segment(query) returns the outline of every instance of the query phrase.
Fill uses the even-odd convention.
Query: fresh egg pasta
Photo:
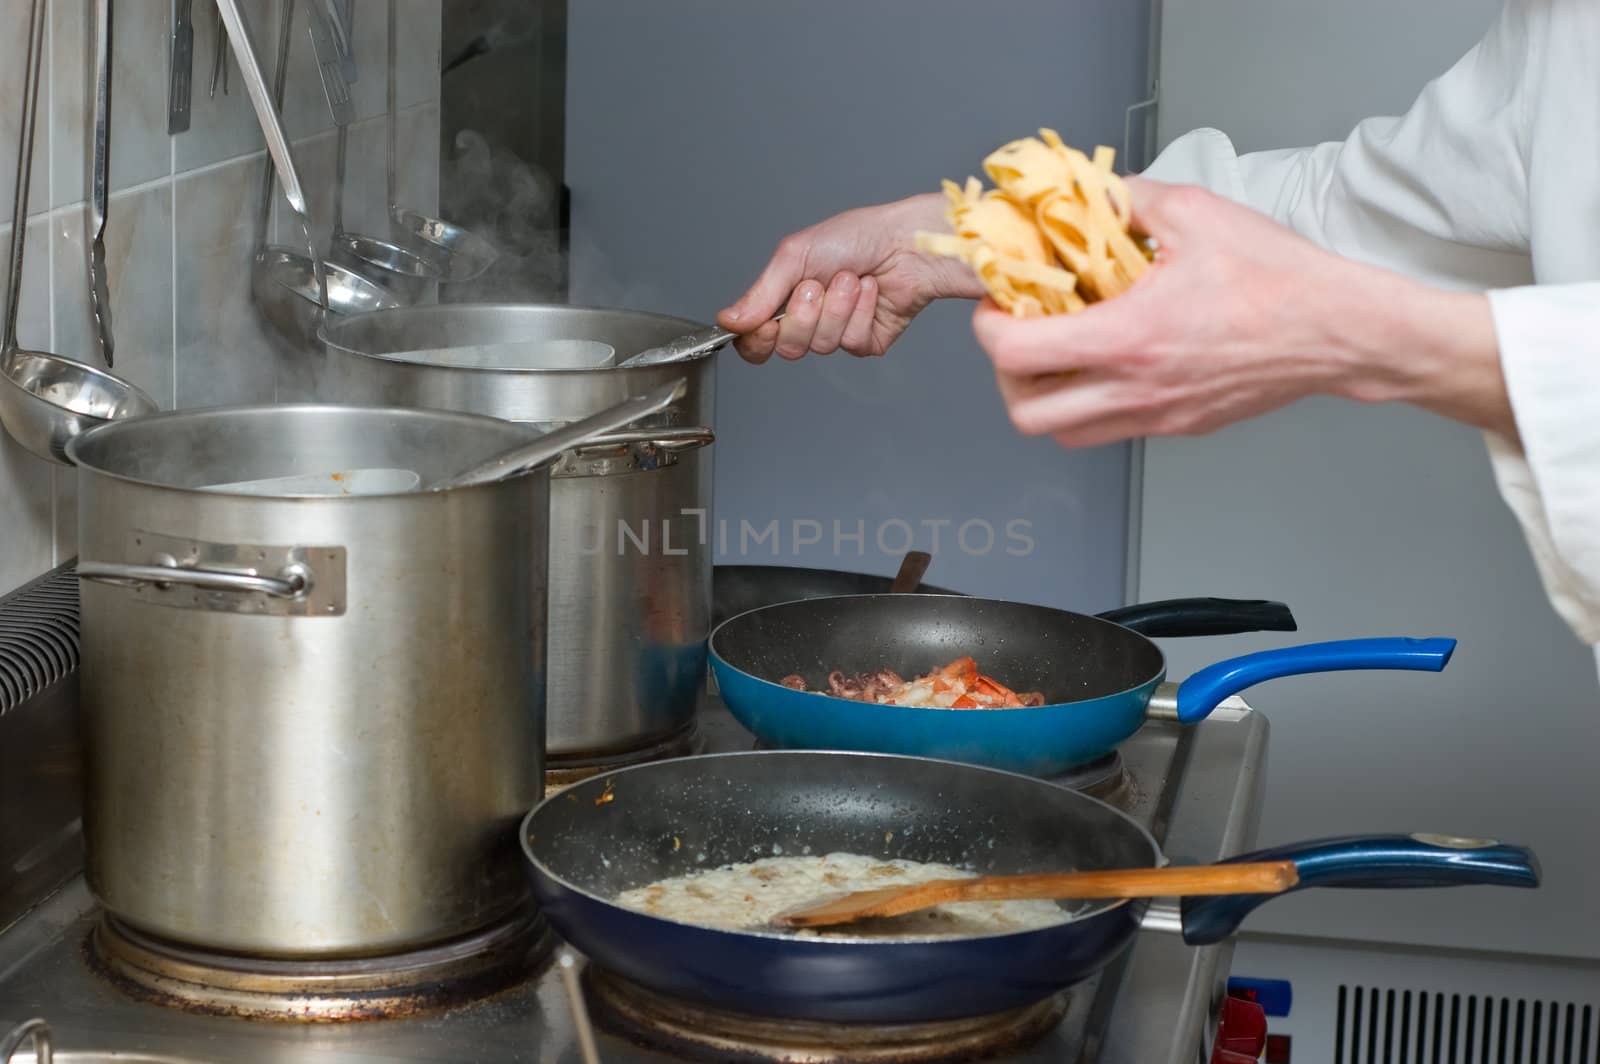
[[[1100,146],[1091,157],[1064,144],[1055,131],[1041,128],[1039,137],[1014,140],[984,158],[982,167],[996,187],[985,191],[978,179],[969,177],[964,187],[944,180],[950,234],[917,233],[916,246],[923,252],[961,258],[973,269],[996,304],[1018,317],[1077,312],[1090,303],[1111,298],[1128,289],[1149,268],[1150,249],[1131,235],[1131,200],[1124,181],[1113,171],[1114,149]]]

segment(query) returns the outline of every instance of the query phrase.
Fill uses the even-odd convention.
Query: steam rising
[[[498,249],[500,257],[482,277],[458,287],[469,290],[451,297],[472,301],[543,302],[564,300],[568,262],[559,242],[559,189],[550,176],[507,150],[497,150],[484,135],[472,130],[460,130],[454,139],[455,154],[441,160],[440,203],[442,216],[486,238]]]

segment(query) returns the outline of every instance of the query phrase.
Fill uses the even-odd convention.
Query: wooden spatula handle
[[[1271,893],[1284,891],[1299,881],[1296,866],[1289,861],[1146,869],[1034,874],[939,881],[941,895],[949,893],[948,901],[1161,897]]]
[[[907,552],[889,591],[895,594],[905,594],[913,592],[918,587],[931,561],[931,555],[926,552],[912,550]]]

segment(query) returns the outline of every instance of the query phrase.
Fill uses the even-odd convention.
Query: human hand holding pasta
[[[973,316],[977,340],[991,358],[1011,421],[1026,435],[1049,435],[1066,446],[1085,447],[1150,436],[1203,434],[1318,393],[1371,402],[1406,402],[1516,440],[1488,300],[1480,294],[1443,291],[1327,252],[1260,213],[1198,188],[1127,178],[1133,230],[1149,235],[1158,250],[1149,270],[1115,298],[1086,306],[1075,313],[1019,317],[988,299]]]
[[[733,346],[746,361],[762,364],[775,353],[786,359],[801,359],[808,351],[824,355],[841,349],[855,356],[882,356],[921,310],[936,298],[979,298],[984,290],[960,261],[919,251],[915,245],[917,231],[939,223],[944,200],[935,192],[893,202],[843,212],[784,238],[751,288],[716,317],[719,324],[739,335]],[[785,303],[788,307],[781,322],[770,319]]]

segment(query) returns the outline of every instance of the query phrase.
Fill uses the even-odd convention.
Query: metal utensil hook
[[[11,1029],[0,1043],[0,1064],[9,1064],[16,1052],[24,1042],[31,1038],[35,1064],[52,1064],[53,1053],[49,1027],[42,1018],[32,1018]]]

